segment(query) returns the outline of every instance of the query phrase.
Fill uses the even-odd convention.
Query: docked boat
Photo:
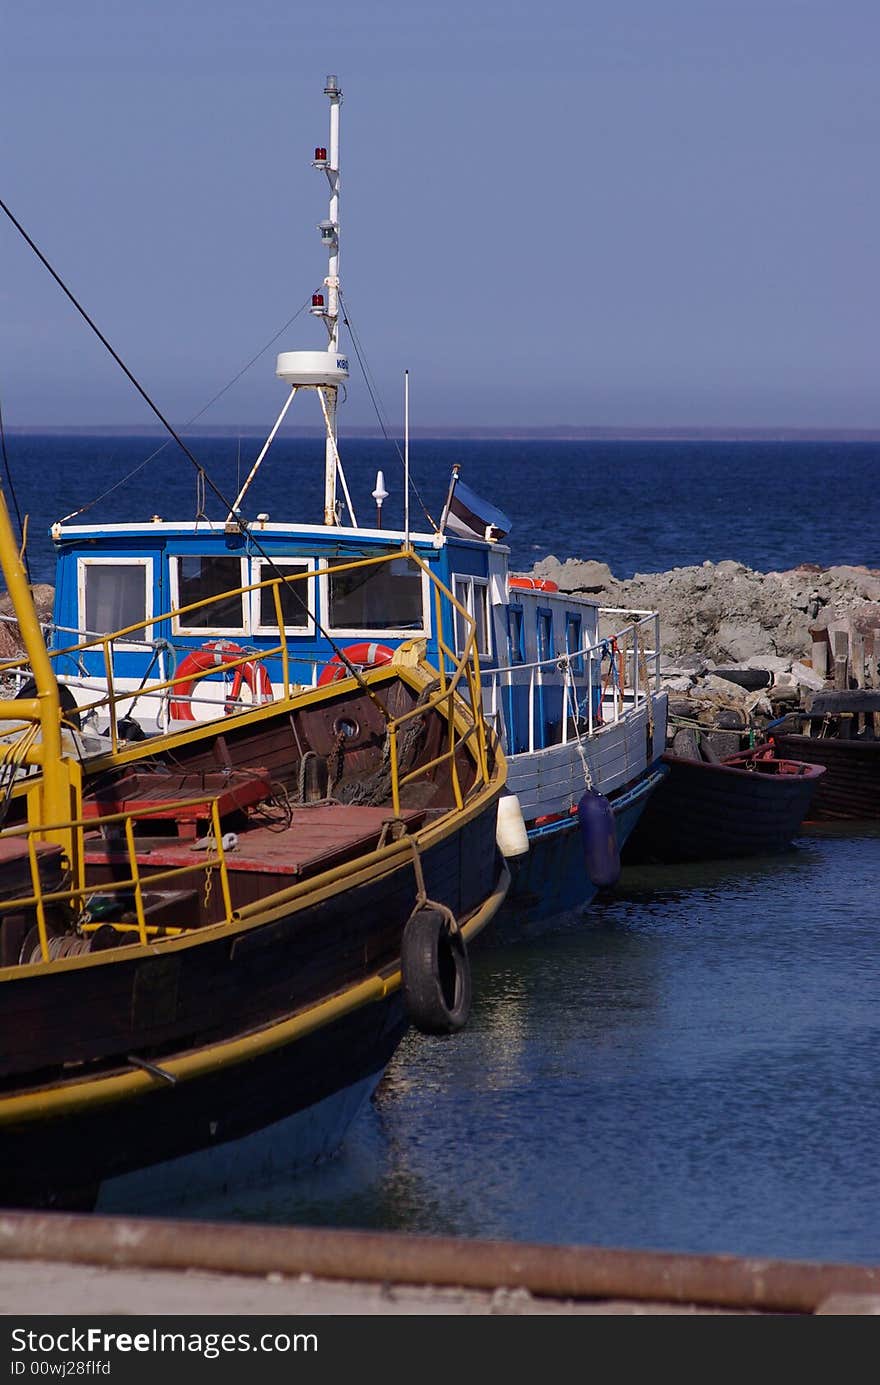
[[[503,512],[474,493],[454,466],[438,521],[425,512],[425,528],[411,525],[408,420],[404,445],[405,523],[401,531],[381,527],[381,504],[387,494],[381,470],[367,505],[376,523],[359,524],[339,451],[337,397],[348,376],[349,360],[340,345],[339,85],[328,76],[329,144],[316,148],[313,164],[330,182],[329,216],[319,226],[329,259],[323,286],[312,295],[311,313],[327,334],[323,350],[281,351],[275,372],[288,389],[281,410],[237,495],[212,519],[202,503],[189,519],[160,516],[109,524],[57,523],[52,530],[56,554],[54,627],[49,640],[55,669],[75,702],[82,732],[122,739],[220,720],[236,710],[289,695],[290,687],[320,687],[389,661],[403,642],[423,639],[429,663],[461,654],[469,621],[475,626],[483,713],[508,758],[508,790],[501,805],[499,838],[513,881],[502,915],[509,929],[523,928],[580,907],[618,877],[620,849],[662,776],[657,764],[666,741],[666,699],[658,681],[659,631],[657,613],[608,610],[584,595],[560,592],[553,583],[509,571],[508,522]],[[264,512],[248,515],[252,485],[297,393],[316,396],[325,425],[324,513],[318,524],[287,521]],[[120,696],[109,719],[107,697],[110,687]],[[110,627],[125,627],[121,638],[109,640]],[[175,614],[162,614],[169,592]]]
[[[661,759],[667,773],[629,839],[624,852],[624,863],[651,861],[664,863],[743,857],[777,853],[790,847],[809,812],[824,779],[824,768],[781,757],[771,744],[762,744],[715,761],[665,753]]]
[[[808,712],[786,717],[782,724],[770,729],[769,736],[780,754],[823,767],[824,771],[810,814],[818,821],[880,821],[880,691],[867,689],[817,691]]]
[[[453,1034],[467,1022],[471,995],[468,950],[502,903],[510,877],[495,845],[497,805],[505,783],[505,758],[480,717],[473,627],[461,655],[428,668],[419,643],[402,645],[383,667],[231,713],[222,723],[193,721],[149,740],[104,739],[102,753],[87,756],[60,698],[3,502],[0,506],[0,558],[35,680],[34,695],[0,703],[5,824],[0,839],[0,1168],[4,1204],[95,1207],[168,1205],[274,1172],[288,1173],[335,1151],[411,1024],[427,1033]],[[111,725],[119,721],[119,698],[111,691],[107,705]]]

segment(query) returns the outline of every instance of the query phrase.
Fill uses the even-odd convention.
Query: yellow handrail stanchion
[[[146,922],[144,914],[142,888],[135,843],[133,821],[129,814],[125,820],[124,827],[134,888],[136,916],[141,944],[146,944],[147,940]]]
[[[282,678],[283,696],[286,700],[291,694],[289,671],[289,657],[279,583],[277,579],[273,583],[272,592],[278,630],[281,643]]]
[[[35,907],[41,952],[44,961],[49,961],[48,939],[38,862],[34,834],[29,832],[27,842],[30,871],[35,900]]]
[[[228,875],[228,870],[222,836],[218,801],[215,797],[211,804],[211,818],[219,866],[221,890],[224,902],[225,922],[231,922],[233,911]]]

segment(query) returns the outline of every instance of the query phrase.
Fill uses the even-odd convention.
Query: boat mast
[[[327,75],[324,91],[330,102],[329,157],[325,164],[325,170],[330,186],[329,219],[319,227],[324,242],[328,249],[328,271],[325,281],[328,297],[324,318],[329,336],[328,352],[337,353],[339,341],[339,192],[340,184],[339,144],[341,93],[336,75]],[[322,392],[326,405],[325,419],[327,428],[325,447],[325,524],[334,525],[338,523],[336,508],[336,478],[338,454],[336,414],[338,390],[336,386],[329,386]],[[320,151],[316,151],[316,165]]]
[[[299,388],[313,388],[318,395],[326,428],[324,519],[325,525],[336,526],[340,523],[337,502],[337,480],[341,486],[353,525],[357,524],[339,455],[336,423],[338,387],[348,379],[348,360],[339,348],[340,289],[339,274],[339,192],[340,188],[339,143],[341,92],[336,75],[329,74],[323,91],[330,101],[329,146],[316,148],[312,166],[325,172],[330,186],[329,217],[318,225],[322,243],[328,251],[328,269],[323,284],[326,291],[313,293],[310,312],[324,322],[328,335],[326,351],[303,351],[283,352],[277,357],[276,375],[290,385],[293,393]]]

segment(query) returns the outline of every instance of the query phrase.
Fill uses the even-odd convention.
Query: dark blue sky
[[[315,225],[327,214],[327,182],[309,166],[314,147],[327,141],[326,72],[339,74],[342,104],[342,284],[352,321],[389,420],[400,425],[404,369],[409,369],[413,426],[606,426],[879,427],[877,325],[880,319],[877,62],[880,8],[873,0],[544,0],[445,0],[441,7],[384,0],[283,4],[276,0],[125,0],[10,0],[0,30],[1,195],[166,414],[180,424],[202,409],[275,334],[320,283],[326,268]],[[4,218],[0,231],[0,401],[7,426],[147,424],[150,413]],[[270,425],[284,395],[273,369],[276,350],[323,346],[319,325],[304,314],[203,418],[205,424]],[[340,426],[376,423],[356,367]],[[317,423],[315,400],[296,401],[290,422]]]

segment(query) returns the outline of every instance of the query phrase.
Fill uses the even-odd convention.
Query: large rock
[[[19,626],[15,619],[12,600],[8,593],[4,591],[0,596],[0,662],[13,660],[23,656],[23,642]],[[48,584],[35,584],[31,590],[38,619],[44,625],[52,620],[54,602],[54,587]]]
[[[605,562],[570,558],[563,562],[552,556],[535,565],[534,575],[555,579],[562,590],[601,596],[602,603],[627,609],[657,609],[661,616],[661,652],[675,662],[677,675],[691,671],[683,666],[684,657],[695,656],[727,664],[761,660],[759,666],[775,669],[806,657],[812,646],[811,628],[848,624],[861,631],[880,631],[880,571],[859,567],[838,566],[824,570],[808,564],[788,571],[761,573],[730,559],[656,573],[641,573],[628,580],[617,580]]]

